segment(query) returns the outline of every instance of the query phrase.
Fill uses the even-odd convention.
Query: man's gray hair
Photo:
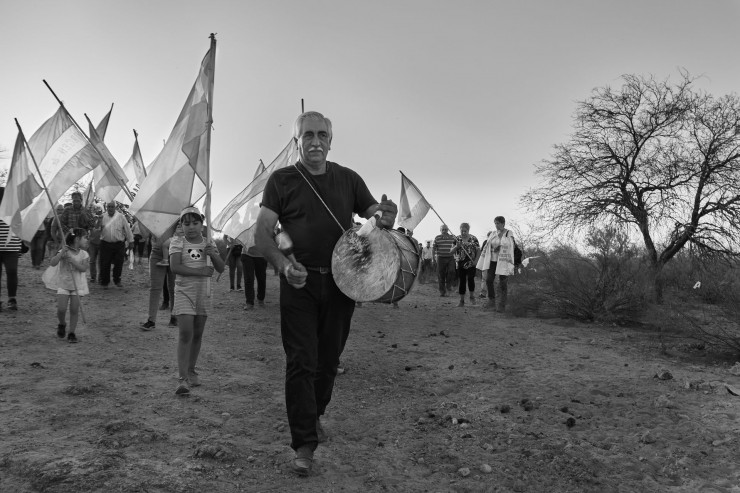
[[[296,140],[300,137],[299,133],[301,124],[304,120],[309,119],[323,121],[326,123],[328,129],[329,139],[331,141],[333,136],[332,125],[331,121],[322,114],[318,112],[314,111],[309,111],[303,113],[297,117],[295,121],[293,131],[294,135],[293,135]]]

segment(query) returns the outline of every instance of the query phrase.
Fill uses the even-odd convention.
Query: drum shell
[[[337,286],[346,295],[357,302],[379,302],[390,303],[398,301],[408,294],[419,272],[421,263],[421,250],[413,239],[398,231],[378,228],[373,228],[365,238],[368,245],[369,256],[356,257],[354,248],[356,237],[351,236],[360,228],[356,226],[344,233],[335,246],[332,258],[332,273]]]
[[[400,265],[396,279],[389,291],[375,301],[385,303],[390,303],[397,302],[408,294],[411,290],[421,267],[421,251],[416,241],[412,238],[396,230],[387,230],[391,234],[399,251]]]

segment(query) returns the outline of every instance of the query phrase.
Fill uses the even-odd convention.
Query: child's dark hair
[[[67,246],[73,246],[75,238],[79,237],[81,238],[87,236],[87,231],[81,228],[71,228],[68,232],[65,238],[65,242]]]
[[[200,214],[192,213],[185,213],[180,219],[180,223],[185,222],[183,221],[195,222],[195,221],[203,223],[204,221],[204,216]]]

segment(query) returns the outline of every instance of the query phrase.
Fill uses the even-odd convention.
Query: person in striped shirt
[[[7,308],[10,310],[17,310],[17,305],[16,298],[18,282],[18,261],[21,249],[21,240],[12,233],[8,224],[0,220],[0,287],[2,287],[2,270],[5,269],[8,294]],[[0,203],[4,195],[5,187],[0,187]],[[2,304],[0,301],[0,311],[2,311]]]
[[[440,296],[445,297],[448,291],[452,291],[452,284],[455,272],[455,261],[452,249],[456,239],[454,235],[449,234],[449,227],[444,223],[440,228],[441,234],[436,236],[433,243],[433,250],[437,265],[437,270]]]

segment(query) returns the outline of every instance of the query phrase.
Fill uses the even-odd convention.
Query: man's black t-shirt
[[[364,213],[371,205],[377,203],[360,176],[352,170],[332,162],[326,162],[326,173],[312,176],[300,162],[293,166],[279,169],[272,173],[265,186],[261,205],[268,208],[277,214],[282,228],[289,235],[293,242],[296,260],[305,266],[320,267],[331,267],[331,257],[335,245],[345,229],[352,227],[352,215]],[[312,183],[341,225],[342,229],[332,217],[308,184],[298,171],[297,167]]]

